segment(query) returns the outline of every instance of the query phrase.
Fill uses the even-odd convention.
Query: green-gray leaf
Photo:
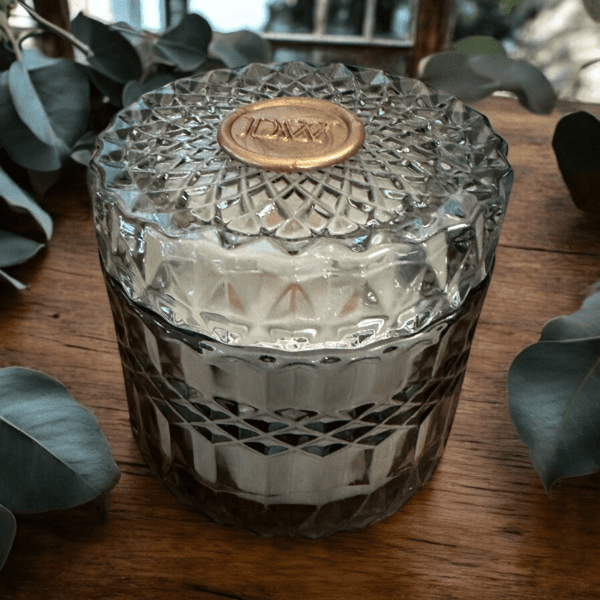
[[[0,230],[0,268],[22,264],[39,252],[45,245],[8,231]]]
[[[49,57],[38,51],[34,49],[23,49],[22,52],[23,58],[23,62],[26,68],[30,70],[46,66],[50,66],[54,64],[57,59]]]
[[[111,29],[120,33],[130,42],[136,51],[140,59],[143,72],[155,62],[156,56],[154,52],[154,45],[159,36],[158,34],[144,30],[136,29],[124,22],[117,22],[110,25]]]
[[[9,71],[0,74],[0,142],[12,159],[25,168],[37,171],[54,171],[59,169],[70,154],[69,146],[86,130],[89,113],[89,84],[84,70],[71,60],[55,59],[53,64],[27,71],[21,62],[13,63]]]
[[[123,84],[114,81],[108,77],[90,67],[87,67],[89,77],[91,81],[101,93],[109,99],[110,103],[117,107],[122,107],[121,97],[124,88]]]
[[[140,79],[142,72],[141,62],[137,53],[129,41],[120,33],[104,23],[86,16],[80,12],[71,23],[72,31],[75,36],[89,46],[95,54],[89,61],[89,65],[101,74],[115,82],[123,84],[132,79]]]
[[[22,121],[16,111],[10,96],[8,81],[8,71],[0,73],[0,144],[15,162],[26,168],[42,170],[55,170],[61,167],[62,159],[59,148],[55,146],[46,144],[39,140],[26,124]]]
[[[69,148],[87,130],[90,112],[90,93],[89,82],[85,69],[80,65],[70,60],[56,59],[53,65],[34,69],[29,72],[33,84],[39,95],[42,104],[54,132]]]
[[[468,69],[468,56],[459,52],[447,51],[427,57],[419,75],[424,82],[437,89],[443,90],[461,99],[468,104],[484,98],[497,90],[497,84],[489,77],[475,74]]]
[[[506,56],[507,54],[505,49],[501,42],[490,36],[469,36],[453,43],[452,47],[454,51],[465,55],[469,55],[487,53],[492,53]]]
[[[210,47],[210,55],[221,60],[228,68],[234,68],[255,62],[260,62],[264,63],[269,62],[271,55],[271,49],[268,42],[255,33],[247,30],[241,30],[236,32],[226,33],[215,33],[214,40]]]
[[[0,571],[2,570],[13,543],[16,531],[16,520],[13,514],[8,509],[1,505],[0,506]]]
[[[0,457],[0,503],[14,513],[33,513],[73,507],[89,501],[112,489],[119,479],[120,472],[112,457],[108,443],[92,413],[75,401],[60,382],[38,371],[16,367],[0,369]]]
[[[540,341],[561,341],[582,339],[600,337],[600,291],[588,297],[583,303],[581,309],[570,315],[557,317],[546,323],[542,330]]]
[[[513,92],[527,109],[537,114],[549,114],[553,109],[556,103],[556,95],[552,86],[545,76],[538,68],[523,60],[515,60],[496,54],[478,54],[468,58],[468,68],[477,75],[492,77],[499,90]]]
[[[539,342],[524,349],[513,361],[508,374],[508,402],[511,418],[520,437],[528,446],[532,462],[546,489],[550,490],[559,478],[587,475],[600,470],[600,445],[598,441],[598,430],[600,426],[600,414],[598,401],[600,386],[600,338],[559,342]]]
[[[61,172],[60,170],[52,171],[40,171],[28,170],[29,181],[35,193],[42,197],[46,194],[46,192],[60,180]]]
[[[198,68],[206,61],[208,53],[208,47],[211,40],[212,31],[207,21],[199,15],[194,13],[188,13],[176,27],[163,34],[156,43],[154,49],[157,55],[182,71],[192,71]]]
[[[124,88],[122,97],[123,105],[126,106],[138,99],[142,94],[156,89],[168,84],[177,79],[177,76],[169,73],[160,73],[142,83],[136,80],[133,80],[127,83]]]
[[[0,196],[4,198],[8,205],[14,208],[25,210],[33,217],[43,230],[47,239],[51,238],[53,229],[52,220],[49,214],[41,208],[29,194],[23,190],[0,168]]]
[[[11,66],[8,72],[8,82],[11,99],[17,113],[20,118],[40,141],[51,146],[60,144],[55,133],[29,74],[23,63],[16,60]]]
[[[96,136],[93,131],[88,131],[74,144],[71,159],[84,166],[88,166],[91,159],[92,150],[95,142]]]
[[[498,90],[513,92],[524,106],[534,113],[548,114],[552,111],[556,102],[556,95],[550,83],[539,69],[523,60],[514,60],[508,57],[501,44],[492,38],[484,36],[476,36],[458,41],[454,45],[455,50],[439,53],[425,58],[420,67],[420,78],[433,87],[441,89],[460,98],[466,102],[475,102]]]
[[[0,279],[9,283],[17,289],[21,291],[27,288],[27,286],[9,275],[4,271],[0,268]]]

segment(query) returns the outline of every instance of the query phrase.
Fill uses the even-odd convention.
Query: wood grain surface
[[[508,143],[516,179],[498,251],[494,276],[475,338],[461,400],[446,452],[432,479],[397,514],[364,530],[339,534],[323,539],[263,539],[253,534],[214,524],[201,514],[179,504],[147,470],[132,439],[114,331],[100,270],[85,186],[81,173],[66,172],[60,184],[49,195],[47,207],[55,219],[55,236],[41,257],[10,272],[30,286],[24,293],[0,287],[0,366],[20,365],[42,370],[62,381],[76,399],[96,413],[122,471],[106,520],[100,519],[91,505],[36,517],[19,517],[17,537],[0,579],[0,600],[200,599],[279,600],[334,599],[579,599],[600,598],[600,476],[564,480],[547,496],[510,421],[505,400],[505,377],[511,360],[525,346],[536,341],[545,320],[576,310],[593,282],[600,277],[600,221],[575,209],[558,171],[550,143],[557,120],[573,108],[565,105],[550,116],[531,115],[511,99],[491,98],[477,104]]]

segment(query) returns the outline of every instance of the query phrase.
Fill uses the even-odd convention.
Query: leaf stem
[[[13,33],[8,23],[8,18],[6,13],[0,10],[0,28],[4,31],[13,47],[15,54],[16,60],[22,61],[22,54],[18,42]]]
[[[25,40],[30,37],[38,36],[44,33],[44,30],[40,28],[30,29],[22,31],[17,37],[16,40],[20,48]]]
[[[33,9],[29,7],[26,3],[21,0],[16,0],[29,14],[29,15],[41,25],[48,30],[66,39],[74,46],[85,54],[88,59],[94,56],[93,51],[84,43],[67,31],[55,25],[41,16]]]

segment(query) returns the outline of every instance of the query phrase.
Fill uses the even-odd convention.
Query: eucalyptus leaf
[[[27,168],[42,170],[55,170],[61,167],[62,160],[60,149],[53,145],[46,144],[39,140],[36,136],[20,118],[16,111],[10,95],[8,80],[8,71],[0,73],[0,144],[6,151],[10,158],[18,164]]]
[[[0,166],[0,195],[7,203],[11,207],[26,211],[33,217],[43,230],[47,239],[51,238],[53,230],[52,220],[49,214],[41,208],[33,198],[16,184]]]
[[[0,230],[0,268],[22,264],[31,258],[43,248],[44,244],[39,243],[9,231]]]
[[[46,194],[46,192],[60,180],[61,170],[43,172],[45,171],[40,171],[28,170],[28,175],[30,183],[35,193],[42,197]]]
[[[271,49],[269,43],[257,34],[247,30],[241,30],[236,32],[226,33],[215,33],[213,42],[210,47],[210,52],[211,56],[220,60],[229,68],[234,68],[255,62],[260,62],[265,63],[270,61],[271,55]]]
[[[110,25],[111,29],[120,33],[130,42],[136,51],[141,61],[143,71],[147,70],[153,63],[160,62],[164,62],[161,60],[156,61],[156,55],[154,51],[154,46],[160,35],[153,32],[133,28],[128,24],[124,22],[118,22]]]
[[[192,71],[198,68],[206,61],[208,54],[208,47],[211,41],[212,31],[207,21],[199,15],[194,13],[187,13],[177,26],[163,34],[156,43],[154,49],[157,54],[182,71]]]
[[[506,56],[507,54],[505,49],[501,42],[490,36],[469,36],[453,43],[453,50],[462,54],[467,55],[490,53]]]
[[[460,52],[450,50],[426,56],[421,62],[419,66],[419,76],[428,81],[434,79],[446,79],[451,83],[455,78],[464,76],[468,56]],[[489,77],[484,79],[489,82]]]
[[[71,155],[71,159],[84,166],[88,166],[91,159],[91,154],[95,142],[96,136],[92,131],[88,131],[73,145],[73,150]]]
[[[69,146],[77,140],[87,128],[90,113],[89,82],[84,68],[72,61],[63,59],[33,58],[35,54],[29,53],[23,63],[13,63],[8,73],[0,75],[0,139],[9,154],[18,164],[34,171],[57,171],[70,153]],[[25,69],[26,63],[36,67],[29,71]],[[10,97],[6,98],[7,84]]]
[[[429,85],[437,89],[441,89],[461,99],[468,104],[484,98],[497,90],[497,85],[490,77],[478,75],[469,70],[467,65],[468,55],[452,51],[446,51],[426,57],[420,68],[419,77]]]
[[[19,117],[39,140],[47,145],[53,146],[60,144],[57,138],[29,74],[23,62],[15,61],[11,66],[8,72],[8,81],[9,91],[13,105]]]
[[[573,340],[600,337],[600,293],[596,292],[588,297],[583,303],[581,309],[572,314],[555,318],[546,323],[542,330],[541,334],[540,341],[558,341]]]
[[[556,126],[552,141],[552,145],[561,174],[575,204],[580,209],[591,213],[600,214],[600,199],[598,192],[600,185],[600,122],[592,115],[582,110],[563,116]]]
[[[35,49],[22,49],[23,63],[28,70],[54,65],[57,59],[49,57]]]
[[[62,140],[48,131],[48,117],[42,107],[41,112],[36,112],[27,107],[20,106],[18,113],[12,98],[9,81],[10,71],[4,71],[0,76],[0,143],[12,160],[23,167],[40,171],[54,171],[60,168],[70,151]],[[39,108],[41,103],[34,89],[31,102]],[[29,114],[34,121],[30,124],[22,121],[19,112],[27,118]],[[17,75],[19,80],[31,82],[31,78],[23,78]],[[42,141],[38,135],[42,135],[49,143]],[[30,92],[34,86],[25,85]],[[22,73],[20,66],[18,71]],[[17,97],[23,95],[19,93]]]
[[[91,81],[100,92],[109,99],[110,103],[117,107],[121,107],[123,103],[121,99],[124,87],[124,84],[113,81],[113,80],[90,67],[87,67],[88,75]]]
[[[37,91],[52,128],[55,133],[69,148],[87,129],[90,113],[90,91],[89,82],[85,69],[74,61],[63,59],[55,59],[54,64],[34,69],[29,72],[33,85]]]
[[[122,98],[123,105],[126,106],[137,100],[142,94],[156,89],[168,84],[177,79],[176,75],[168,73],[160,73],[142,83],[136,80],[132,80],[125,85]]]
[[[74,400],[63,385],[55,379],[38,371],[18,367],[0,368],[0,491],[0,503],[15,514],[45,512],[50,510],[70,508],[91,501],[114,487],[121,475],[113,459],[108,443],[92,413]]]
[[[443,90],[460,98],[467,103],[479,100],[496,91],[509,91],[515,94],[521,103],[532,112],[546,114],[552,111],[556,102],[556,95],[550,83],[541,71],[524,60],[515,60],[508,57],[501,44],[492,38],[484,36],[477,36],[458,41],[454,45],[454,50],[438,53],[425,58],[419,66],[419,77],[433,87]]]
[[[132,79],[140,79],[142,72],[142,67],[140,59],[133,46],[120,32],[115,30],[108,25],[97,20],[86,16],[80,12],[71,23],[72,33],[79,39],[90,47],[94,53],[93,57],[88,60],[89,66],[114,82],[123,84]]]
[[[6,281],[18,290],[22,291],[27,288],[27,286],[9,275],[4,271],[0,268],[0,280]]]
[[[479,54],[468,58],[468,66],[473,73],[480,76],[491,76],[497,83],[498,89],[513,92],[527,109],[537,114],[549,114],[554,108],[557,98],[552,86],[545,76],[538,68],[523,60],[515,60],[496,54]]]
[[[116,21],[118,22],[108,24],[111,30],[121,33],[135,48],[135,44],[138,39],[145,36],[147,34],[155,35],[150,32],[132,27],[131,25],[124,21]]]
[[[598,430],[600,426],[600,413],[598,401],[600,386],[600,337],[560,342],[542,341],[526,348],[515,358],[508,372],[508,406],[513,423],[521,439],[527,444],[532,462],[546,489],[550,490],[558,479],[590,474],[600,470],[600,445],[598,441]]]
[[[8,509],[1,505],[0,506],[0,571],[2,570],[13,543],[16,532],[16,520],[13,514]]]

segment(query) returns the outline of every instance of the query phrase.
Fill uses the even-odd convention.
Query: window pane
[[[69,9],[71,18],[74,18],[78,13],[82,11],[88,16],[108,22],[113,22],[115,21],[112,1],[86,0],[69,0]]]
[[[318,34],[360,36],[364,34],[369,5],[374,4],[374,26],[371,33],[378,37],[412,40],[412,32],[418,0],[337,0],[234,0],[210,3],[205,0],[189,0],[189,10],[203,15],[215,30],[224,32],[242,29],[249,29],[257,32]]]
[[[313,24],[314,4],[312,0],[305,0],[301,1],[293,0],[271,0],[269,3],[269,19],[265,27],[265,31],[280,33],[311,33],[313,30]]]
[[[386,37],[410,40],[413,40],[413,29],[416,17],[418,5],[418,0],[378,0],[376,16],[376,22],[375,35],[378,37]]]
[[[195,12],[207,19],[213,29],[220,32],[229,32],[244,29],[255,31],[263,31],[269,18],[269,0],[225,0],[210,2],[203,0],[189,0],[188,7],[189,12]]]

